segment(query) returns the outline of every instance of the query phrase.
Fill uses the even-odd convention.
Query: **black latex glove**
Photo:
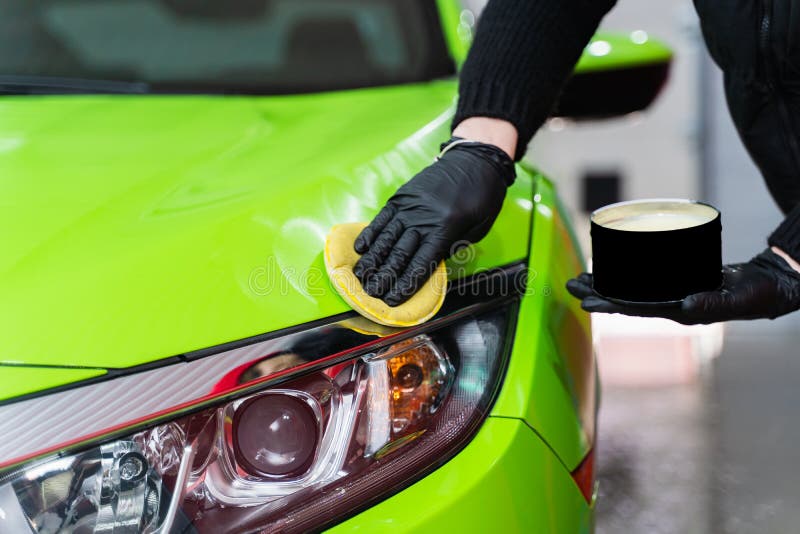
[[[667,318],[683,324],[708,324],[723,321],[745,319],[775,318],[800,309],[800,274],[788,265],[787,261],[768,249],[746,263],[727,265],[723,268],[724,282],[720,290],[693,294],[674,306],[641,305],[624,305],[612,302],[598,295],[592,288],[592,274],[584,273],[567,282],[567,289],[574,296],[582,300],[581,308],[590,312],[617,313],[634,316]],[[653,284],[658,284],[658,280],[653,280]]]
[[[382,299],[391,306],[399,305],[415,293],[429,278],[439,263],[461,247],[478,241],[486,235],[501,209],[507,188],[515,178],[514,163],[504,151],[492,145],[474,142],[458,142],[456,137],[443,145],[443,154],[431,165],[424,169],[397,191],[373,220],[361,233],[355,241],[354,248],[362,256],[353,269],[369,295]]]

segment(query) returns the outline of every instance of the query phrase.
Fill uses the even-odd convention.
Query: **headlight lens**
[[[319,412],[319,406],[313,398],[305,398],[297,394],[279,393],[265,394],[247,399],[234,410],[231,440],[237,462],[252,476],[278,479],[286,477],[299,476],[306,472],[314,459],[319,440],[321,418]]]
[[[489,408],[502,373],[515,305],[513,300],[406,339],[378,351],[359,355],[235,400],[228,400],[109,442],[98,444],[66,456],[40,460],[0,476],[0,530],[15,528],[44,533],[155,532],[246,532],[257,530],[304,531],[332,523],[415,480],[451,457],[474,433]]]

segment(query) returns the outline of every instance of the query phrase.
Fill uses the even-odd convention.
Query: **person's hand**
[[[515,178],[514,164],[508,154],[493,145],[453,138],[443,146],[443,152],[433,164],[424,169],[397,191],[369,225],[363,230],[354,243],[355,251],[362,255],[353,270],[370,296],[383,299],[389,306],[397,306],[409,298],[426,282],[440,262],[456,252],[455,248],[479,241],[487,234],[501,209],[507,188]]]
[[[716,291],[703,292],[688,296],[680,304],[659,306],[655,305],[622,305],[601,297],[592,288],[592,274],[584,273],[567,282],[567,289],[574,296],[582,300],[581,307],[588,312],[617,313],[634,316],[662,317],[684,324],[707,324],[724,321],[746,319],[775,318],[800,309],[800,273],[791,267],[785,259],[768,248],[747,263],[727,265],[723,268],[724,280],[722,288]],[[659,280],[652,280],[656,285]]]

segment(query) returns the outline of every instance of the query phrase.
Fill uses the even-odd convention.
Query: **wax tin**
[[[721,240],[721,213],[711,205],[691,200],[675,199],[646,199],[612,204],[594,211],[591,216],[592,258],[594,291],[609,299],[634,303],[678,303],[690,294],[717,289],[722,283]]]

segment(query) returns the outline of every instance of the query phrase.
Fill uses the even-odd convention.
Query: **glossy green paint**
[[[672,57],[672,52],[669,47],[640,30],[628,34],[599,32],[584,50],[575,68],[575,73],[591,72],[629,68],[669,62]]]
[[[536,434],[521,421],[513,419],[489,418],[474,439],[464,450],[445,465],[410,487],[329,530],[333,533],[365,532],[372,533],[419,532],[592,533],[592,509],[587,504],[570,475]]]
[[[7,366],[0,365],[0,400],[6,399],[37,392],[41,390],[54,388],[79,381],[97,377],[106,374],[106,370],[100,369],[45,368],[39,367]]]
[[[474,15],[470,12],[466,12],[462,3],[458,0],[436,0],[437,5],[446,41],[451,54],[457,65],[461,65],[466,58],[472,38],[472,22],[474,22]]]
[[[432,160],[440,142],[448,136],[456,82],[452,80],[418,85],[311,95],[270,97],[134,96],[0,97],[0,226],[0,298],[0,362],[93,367],[127,367],[322,318],[349,310],[325,277],[322,253],[325,235],[333,224],[371,219],[396,188]],[[503,212],[488,237],[475,246],[475,255],[468,264],[457,266],[459,276],[526,257],[532,180],[523,174],[509,193]],[[0,376],[0,392],[10,387]]]
[[[589,315],[580,309],[580,303],[566,292],[565,282],[583,270],[582,260],[551,183],[540,175],[536,182],[527,292],[521,303],[513,350],[503,387],[493,410],[493,415],[525,419],[557,453],[568,469],[573,470],[586,455],[593,443],[596,402],[596,380]]]

